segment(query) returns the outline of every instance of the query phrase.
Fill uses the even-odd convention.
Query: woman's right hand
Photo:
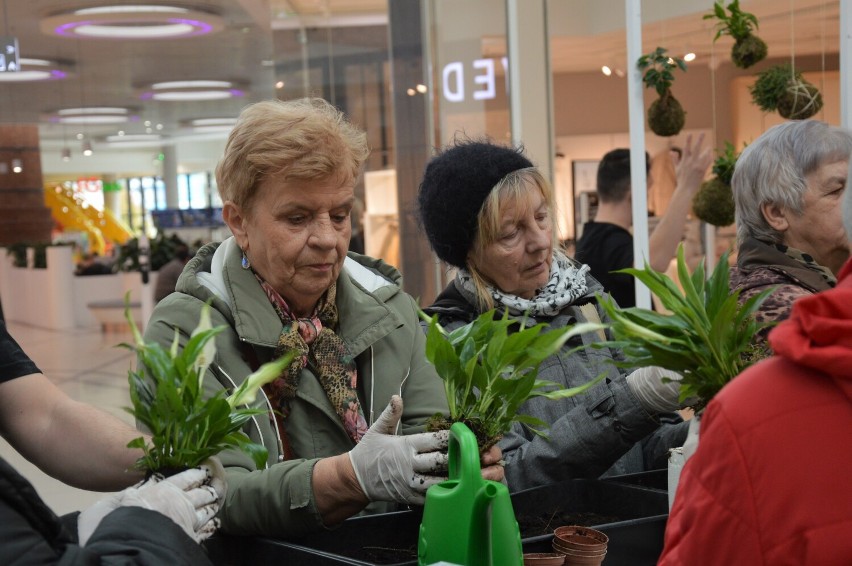
[[[448,460],[448,430],[400,436],[394,434],[403,412],[403,403],[401,397],[394,395],[379,418],[371,427],[359,443],[348,454],[361,489],[370,501],[392,501],[422,505],[425,501],[425,492],[429,487],[446,479]]]

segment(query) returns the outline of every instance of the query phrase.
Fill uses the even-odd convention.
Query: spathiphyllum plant
[[[524,423],[536,434],[544,435],[541,429],[548,425],[542,421],[517,411],[528,398],[539,396],[549,399],[566,398],[583,392],[602,379],[603,375],[578,387],[566,389],[554,382],[536,379],[541,362],[560,351],[569,339],[578,335],[603,329],[603,324],[583,323],[568,327],[550,330],[543,324],[525,327],[516,319],[509,318],[507,313],[501,318],[492,310],[482,314],[469,324],[448,332],[439,324],[437,316],[429,317],[422,313],[423,319],[429,322],[425,357],[433,364],[444,383],[449,409],[449,419],[439,415],[429,424],[432,429],[448,428],[453,422],[463,422],[473,431],[482,451],[487,450],[509,430],[514,422]]]
[[[229,395],[223,390],[212,396],[205,396],[203,385],[204,376],[216,353],[214,337],[224,330],[224,326],[212,327],[208,304],[201,311],[199,324],[184,347],[180,349],[178,331],[168,351],[155,343],[145,343],[127,307],[124,312],[133,333],[134,344],[120,344],[137,353],[139,365],[136,370],[129,371],[131,407],[124,408],[150,432],[150,443],[142,436],[129,442],[128,447],[142,449],[143,455],[136,463],[137,468],[148,473],[168,474],[197,466],[206,459],[228,448],[238,448],[250,456],[259,468],[264,467],[267,457],[266,448],[251,441],[241,429],[252,416],[267,413],[262,409],[247,408],[254,402],[258,389],[277,377],[293,356],[292,352],[262,366]]]
[[[602,304],[611,319],[611,331],[616,341],[595,346],[623,348],[626,361],[618,363],[622,367],[658,366],[680,373],[682,377],[680,391],[681,401],[698,399],[691,405],[697,411],[713,398],[720,389],[750,365],[769,354],[752,343],[758,330],[772,323],[758,323],[753,315],[773,289],[769,289],[739,304],[739,291],[730,292],[728,254],[723,254],[709,278],[705,279],[703,264],[699,264],[693,273],[689,273],[681,245],[677,257],[678,280],[683,290],[665,274],[655,271],[646,263],[643,270],[631,268],[619,270],[634,276],[648,287],[672,314],[666,314],[638,307],[620,308],[609,298],[602,298]]]

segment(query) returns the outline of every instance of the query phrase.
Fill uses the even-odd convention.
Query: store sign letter
[[[495,58],[475,59],[471,64],[473,70],[472,83],[477,87],[472,90],[472,98],[477,101],[493,99],[496,97]],[[451,62],[444,67],[442,72],[443,82],[443,92],[445,99],[449,102],[465,102],[465,77],[464,66],[462,62]],[[501,57],[501,63],[506,74],[507,88],[508,90],[508,61],[507,57]]]
[[[464,100],[464,72],[462,62],[453,62],[445,66],[443,70],[443,90],[445,98],[451,102],[460,102]],[[454,77],[455,89],[452,88],[452,82],[451,77]]]

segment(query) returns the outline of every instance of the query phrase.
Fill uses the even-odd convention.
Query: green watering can
[[[449,449],[449,479],[429,488],[427,492],[423,518],[420,528],[418,546],[418,566],[425,566],[440,562],[469,566],[521,566],[523,562],[521,538],[507,487],[501,483],[483,479],[481,474],[479,449],[474,435],[466,425],[457,422],[450,428]]]

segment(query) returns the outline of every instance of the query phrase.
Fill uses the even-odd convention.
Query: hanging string
[[[820,35],[821,67],[820,86],[819,88],[820,92],[825,92],[826,73],[825,58],[826,47],[825,46],[825,12],[826,2],[823,2],[820,6],[820,24],[821,30]],[[823,121],[825,121],[825,105],[823,105],[820,111],[820,116]]]
[[[790,0],[790,28],[791,50],[791,73],[795,79],[795,13],[794,15],[795,7],[795,0]]]
[[[717,65],[715,49],[715,42],[711,42],[710,61],[711,95],[712,139],[712,147],[717,148],[717,109],[716,86],[716,69]]]

